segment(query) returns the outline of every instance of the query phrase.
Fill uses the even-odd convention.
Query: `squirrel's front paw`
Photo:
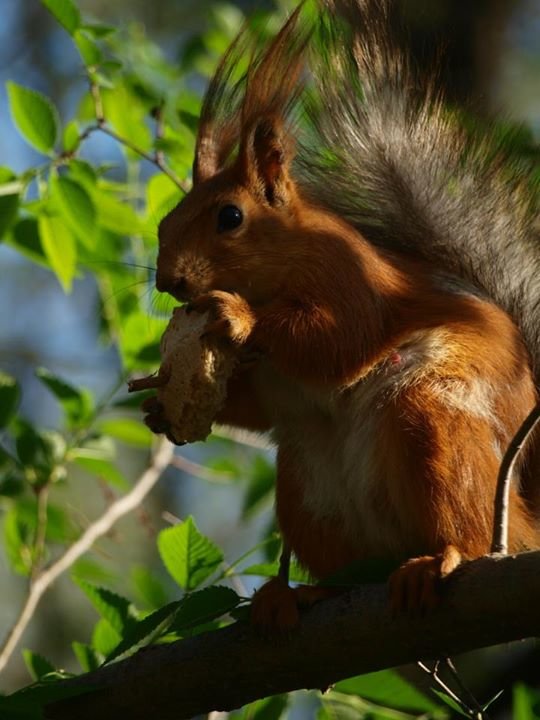
[[[240,295],[216,290],[200,296],[188,304],[186,309],[188,313],[193,312],[209,312],[210,318],[202,337],[231,342],[238,345],[244,343],[249,336],[255,324],[255,318],[249,305]]]
[[[182,445],[186,443],[177,441],[172,434],[169,420],[166,418],[162,404],[158,401],[157,397],[149,397],[142,404],[142,409],[145,414],[144,422],[151,431],[157,434],[165,434],[169,441],[176,445]]]

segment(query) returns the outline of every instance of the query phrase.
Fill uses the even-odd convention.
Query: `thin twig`
[[[494,525],[491,552],[507,554],[508,550],[509,498],[511,484],[514,468],[517,460],[528,439],[540,420],[540,404],[538,404],[529,414],[515,435],[505,453],[500,466],[497,482],[494,515]]]
[[[216,471],[188,459],[184,456],[176,453],[171,460],[171,465],[197,478],[210,482],[223,484],[231,480],[232,474],[225,471]]]
[[[155,108],[153,112],[153,116],[156,122],[156,127],[155,138],[157,142],[164,137],[163,109],[163,104],[162,104]],[[163,151],[156,149],[155,154],[155,160],[157,164],[165,164],[165,157]]]
[[[474,695],[464,682],[453,662],[450,657],[446,657],[444,661],[446,666],[452,677],[469,704],[470,708],[476,713],[475,717],[484,720],[488,720],[488,717],[483,708]]]
[[[171,180],[182,192],[187,194],[189,191],[188,186],[182,181],[178,177],[158,156],[153,156],[142,149],[126,138],[122,137],[103,122],[99,123],[87,127],[79,137],[80,142],[84,141],[92,134],[96,132],[101,132],[113,138],[120,144],[130,149],[138,155],[159,168],[164,174],[168,176]]]
[[[31,582],[39,576],[41,564],[44,555],[48,516],[47,511],[50,485],[46,484],[39,488],[37,495],[36,528],[33,546],[33,551],[31,577]]]
[[[93,100],[96,119],[99,126],[103,124],[105,120],[103,105],[100,89],[98,84],[96,83],[89,77],[90,92]]]
[[[89,77],[90,92],[93,100],[96,119],[96,124],[89,127],[80,136],[79,141],[85,140],[93,132],[100,131],[116,140],[120,144],[128,148],[141,157],[158,167],[184,193],[188,193],[189,189],[187,185],[177,177],[177,175],[167,166],[161,153],[157,152],[153,155],[148,153],[128,139],[121,136],[106,125],[106,121],[103,103],[99,86]]]
[[[438,673],[439,662],[436,663],[433,669],[429,668],[426,664],[421,661],[417,661],[417,666],[431,677],[437,686],[449,697],[458,704],[461,709],[468,714],[470,714],[471,710],[465,702],[441,679]]]
[[[0,672],[5,667],[35,612],[41,598],[48,588],[85,553],[89,550],[97,539],[107,534],[116,522],[122,517],[137,507],[152,488],[170,463],[174,448],[168,441],[162,440],[159,445],[150,465],[142,474],[130,491],[108,507],[104,514],[89,526],[77,541],[70,546],[59,558],[39,573],[31,584],[25,601],[15,622],[0,649]]]
[[[189,190],[186,184],[180,180],[172,170],[158,159],[140,148],[129,140],[123,137],[105,125],[100,125],[99,130],[108,135],[120,143],[151,163],[157,166],[164,174],[168,176],[175,185],[185,193],[188,193]]]
[[[240,597],[247,598],[249,595],[248,591],[242,580],[240,576],[232,572],[232,567],[224,561],[221,564],[223,569],[223,573],[221,577],[226,577],[232,584],[233,588]]]

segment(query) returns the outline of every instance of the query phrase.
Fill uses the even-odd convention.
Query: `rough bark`
[[[302,688],[326,688],[339,679],[412,662],[452,655],[473,649],[540,635],[540,551],[513,556],[491,556],[466,564],[450,577],[440,608],[423,616],[390,615],[385,586],[364,586],[317,605],[305,614],[298,629],[288,637],[265,639],[247,625],[238,624],[171,644],[148,648],[128,659],[63,683],[71,687],[88,688],[85,694],[51,704],[44,713],[48,720],[86,719],[115,720],[119,718],[177,720],[216,710],[229,710],[261,697]]]

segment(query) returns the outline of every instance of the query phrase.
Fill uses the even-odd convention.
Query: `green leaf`
[[[61,434],[55,431],[43,430],[38,432],[33,426],[20,418],[16,418],[12,425],[12,429],[15,436],[17,455],[20,462],[24,467],[25,479],[36,489],[49,482],[57,481],[65,476],[64,462],[66,445],[65,440]]]
[[[93,584],[111,584],[115,579],[115,575],[110,570],[106,569],[87,555],[78,559],[72,567],[71,572],[72,578],[78,578],[89,581]]]
[[[79,466],[91,474],[101,478],[110,485],[124,491],[129,489],[130,485],[125,477],[113,463],[100,457],[96,457],[95,452],[89,449],[81,448],[73,450],[70,454],[70,460],[72,460]]]
[[[149,390],[145,391],[139,391],[115,401],[112,406],[116,408],[121,408],[133,410],[139,410],[142,404],[146,399],[155,395],[155,390]]]
[[[7,85],[7,91],[11,114],[16,127],[27,142],[40,152],[47,154],[53,150],[57,138],[59,121],[57,110],[48,98],[37,91],[9,81]]]
[[[125,365],[128,367],[149,367],[148,363],[142,363],[142,352],[147,353],[149,346],[153,347],[157,350],[163,333],[167,324],[166,320],[148,316],[142,312],[136,311],[130,313],[120,329],[121,343],[121,349]],[[151,362],[150,368],[155,368],[155,364],[153,352],[149,358]]]
[[[137,623],[107,659],[107,662],[126,658],[133,654],[140,649],[147,646],[170,631],[178,632],[208,622],[225,614],[237,606],[240,600],[237,594],[230,588],[219,586],[214,586],[189,595],[182,600],[167,604]]]
[[[24,576],[29,575],[32,568],[32,553],[31,549],[32,535],[32,529],[20,519],[17,505],[14,505],[4,516],[3,530],[5,551],[11,569],[16,573]]]
[[[122,418],[112,419],[101,419],[97,425],[98,430],[103,433],[109,435],[126,443],[139,447],[148,447],[152,444],[153,438],[152,432],[144,425],[139,421],[127,418]]]
[[[217,585],[194,592],[184,597],[175,616],[171,629],[177,633],[193,627],[207,623],[214,619],[218,618],[236,608],[240,601],[240,598],[235,591],[227,587]]]
[[[59,217],[40,213],[38,220],[39,232],[43,249],[51,267],[57,277],[65,292],[70,292],[75,273],[77,256],[75,239],[72,232]]]
[[[106,659],[106,662],[124,659],[132,655],[140,649],[149,645],[167,632],[171,626],[181,602],[176,601],[166,605],[137,623]]]
[[[275,466],[263,456],[259,454],[255,459],[252,467],[250,480],[244,503],[242,514],[244,519],[251,516],[263,502],[273,497],[275,485]]]
[[[106,37],[116,32],[116,28],[113,26],[100,23],[86,23],[80,27],[88,34],[96,38],[101,38]]]
[[[136,591],[145,604],[150,608],[157,609],[165,605],[167,598],[167,594],[163,585],[145,566],[135,566],[131,572],[131,578]]]
[[[516,683],[513,687],[513,709],[512,716],[513,720],[537,720],[540,716],[540,692],[536,689],[532,689],[521,683]]]
[[[47,506],[47,515],[46,538],[47,542],[60,543],[68,542],[74,539],[77,535],[76,529],[70,517],[65,509],[49,502]],[[17,502],[16,509],[18,521],[32,532],[35,528],[37,513],[37,501],[35,497],[26,497]]]
[[[4,468],[2,473],[2,477],[0,481],[0,496],[11,498],[15,498],[23,494],[25,490],[25,485],[22,478],[18,472],[6,472]],[[6,464],[6,460],[3,458],[10,458],[2,451],[0,451],[0,466]]]
[[[126,85],[119,85],[113,90],[103,90],[102,95],[104,106],[104,114],[108,121],[121,137],[129,141],[137,147],[145,151],[150,151],[152,144],[152,135],[145,121],[149,110]],[[131,156],[134,156],[134,152],[126,148],[126,152]],[[128,114],[125,109],[129,108]]]
[[[46,659],[42,656],[28,649],[23,649],[22,653],[24,661],[31,677],[35,681],[39,681],[44,676],[56,670],[54,666]]]
[[[279,570],[279,562],[274,562],[272,563],[260,563],[252,565],[238,572],[241,575],[265,577],[277,577]],[[290,567],[289,576],[290,581],[294,582],[309,583],[310,581],[310,575],[304,570],[296,562],[292,562]]]
[[[80,25],[81,20],[79,10],[72,0],[41,0],[42,4],[51,12],[56,19],[67,31],[71,35],[73,35],[75,31]]]
[[[13,223],[17,215],[19,204],[19,194],[22,190],[15,176],[8,168],[0,167],[0,240]]]
[[[231,480],[238,480],[242,478],[244,474],[244,471],[238,462],[231,457],[220,457],[216,458],[212,458],[205,463],[208,468],[219,474],[223,475],[224,480],[227,480],[227,476]]]
[[[121,634],[114,629],[107,620],[101,618],[95,626],[92,635],[92,646],[96,652],[105,657],[107,657],[121,641]]]
[[[244,707],[241,716],[242,720],[280,720],[283,716],[287,708],[289,700],[287,695],[276,695],[256,701]]]
[[[146,191],[147,203],[147,214],[154,222],[156,226],[163,217],[177,205],[180,199],[180,193],[178,188],[165,174],[159,173],[152,176],[148,182]]]
[[[451,697],[444,692],[433,688],[432,691],[441,701],[445,705],[451,709],[455,713],[463,717],[470,717],[470,715],[462,709],[458,703]]]
[[[20,397],[20,389],[16,380],[12,377],[0,371],[0,429],[6,427],[15,413],[17,409]]]
[[[80,132],[78,123],[75,119],[66,124],[62,137],[63,148],[65,153],[72,153],[76,151],[80,143]]]
[[[77,29],[74,34],[74,40],[85,66],[94,67],[100,64],[103,59],[103,55],[99,47],[94,40],[91,34],[84,30]]]
[[[98,177],[95,168],[89,163],[80,159],[72,159],[70,162],[70,176],[85,187],[88,192],[95,192],[96,184]],[[94,206],[95,204],[95,198],[94,200]]]
[[[87,582],[76,576],[74,580],[88,598],[101,617],[106,620],[120,636],[135,623],[135,612],[134,607],[129,600],[105,588],[98,587]]]
[[[190,515],[185,521],[173,527],[162,530],[158,536],[158,547],[162,560],[173,579],[186,591],[190,591],[196,588],[206,579],[213,574],[223,560],[223,555],[220,549],[206,537],[200,533],[195,524],[193,519]]]
[[[44,252],[39,235],[38,223],[35,217],[30,217],[21,219],[16,223],[8,237],[8,242],[18,251],[33,262],[49,269],[50,267],[49,261]]]
[[[52,178],[51,183],[54,196],[57,200],[60,211],[68,226],[87,247],[91,249],[95,246],[96,234],[96,210],[92,199],[86,189],[77,181],[65,176]]]
[[[75,427],[87,421],[91,415],[93,408],[92,397],[88,391],[77,389],[67,382],[53,374],[45,368],[38,368],[35,373],[37,378],[52,392],[59,402],[66,416],[69,427]]]
[[[336,683],[335,690],[342,693],[359,696],[366,700],[394,709],[420,713],[433,711],[438,705],[392,670],[385,670],[380,672],[370,673]]]
[[[94,201],[97,209],[98,217],[98,223],[103,227],[117,234],[130,236],[138,233],[142,227],[139,219],[133,208],[129,205],[118,200],[111,194],[102,190],[98,190],[94,195]]]
[[[86,644],[75,641],[72,644],[72,648],[75,655],[83,672],[90,672],[97,669],[103,662],[104,657],[93,648]]]
[[[379,708],[370,705],[361,699],[353,696],[340,695],[334,692],[330,692],[322,697],[322,708],[317,715],[317,720],[393,720],[396,714],[392,711],[385,713],[383,708]],[[406,720],[411,720],[408,716]]]

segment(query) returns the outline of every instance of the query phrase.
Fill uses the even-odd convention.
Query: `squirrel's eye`
[[[220,209],[218,216],[217,230],[219,233],[232,230],[240,226],[243,220],[243,215],[241,210],[237,207],[233,205],[226,205]]]

